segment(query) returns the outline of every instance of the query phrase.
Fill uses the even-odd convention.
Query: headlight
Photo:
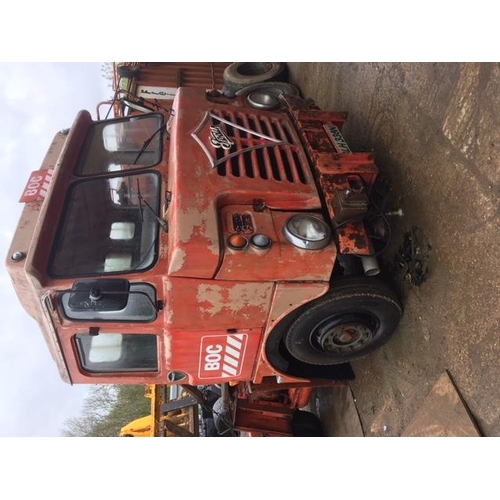
[[[266,92],[264,88],[262,91],[255,91],[251,93],[246,97],[250,105],[255,108],[267,110],[272,110],[279,106],[279,97],[270,92]]]
[[[284,235],[290,243],[299,248],[312,250],[324,248],[330,242],[331,234],[330,229],[324,221],[312,215],[297,215],[290,218],[286,223],[283,229]]]

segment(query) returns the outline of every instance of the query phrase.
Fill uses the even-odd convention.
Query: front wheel
[[[362,357],[372,352],[384,344],[394,332],[402,315],[402,308],[395,294],[385,283],[373,278],[362,277],[345,279],[333,284],[329,292],[305,308],[288,329],[284,339],[287,351],[295,358],[305,363],[316,365],[331,365],[348,362]]]

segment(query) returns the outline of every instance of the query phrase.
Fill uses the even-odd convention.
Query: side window
[[[88,372],[99,373],[151,371],[158,371],[157,339],[156,335],[106,333],[102,332],[97,335],[79,334],[75,336],[76,347],[81,366]]]
[[[132,168],[149,167],[156,165],[161,161],[162,147],[162,134],[164,127],[163,116],[156,114],[130,117],[126,119],[112,120],[95,123],[90,129],[86,139],[81,158],[74,173],[84,176],[120,171]]]

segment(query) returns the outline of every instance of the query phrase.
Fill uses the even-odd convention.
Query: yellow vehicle
[[[134,420],[122,428],[120,432],[119,437],[154,437],[151,431],[152,425],[151,415],[150,415]]]
[[[190,437],[199,435],[198,400],[185,391],[179,391],[180,386],[146,385],[145,397],[151,398],[151,414],[134,420],[129,423],[120,430],[119,437],[173,437],[177,436]]]

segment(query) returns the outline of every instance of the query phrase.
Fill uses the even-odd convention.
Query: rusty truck
[[[88,111],[80,111],[70,129],[57,132],[40,169],[31,174],[21,200],[25,205],[5,263],[20,301],[39,326],[63,380],[71,384],[182,384],[189,387],[219,383],[222,389],[221,405],[214,405],[223,425],[258,435],[292,435],[311,424],[299,409],[306,407],[313,387],[341,384],[355,377],[350,363],[382,346],[397,328],[403,310],[396,294],[379,275],[380,245],[376,230],[388,222],[372,195],[379,172],[372,152],[353,152],[341,133],[347,113],[321,110],[314,103],[286,92],[286,87],[258,86],[246,93],[222,88],[179,87],[168,106],[151,100],[156,107],[135,110],[128,115],[94,121]],[[140,67],[126,78],[140,78]]]

